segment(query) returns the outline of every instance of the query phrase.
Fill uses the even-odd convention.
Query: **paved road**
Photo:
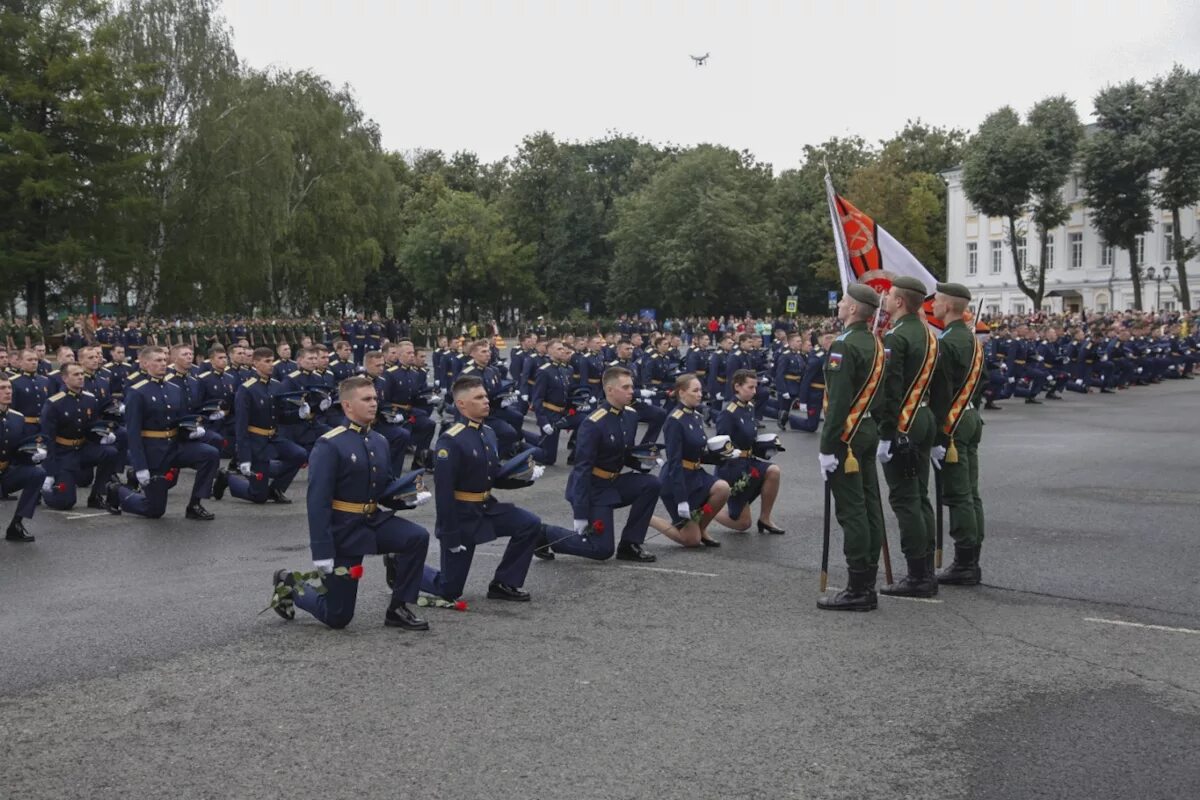
[[[164,521],[41,512],[33,523],[36,545],[0,547],[0,797],[184,798],[275,797],[318,792],[330,797],[523,798],[1184,798],[1200,796],[1200,605],[1196,421],[1200,413],[1200,386],[1189,381],[1032,407],[1012,403],[986,417],[983,472],[988,519],[984,588],[944,590],[937,602],[884,599],[877,614],[836,616],[815,610],[821,506],[813,436],[787,433],[781,537],[725,533],[718,551],[685,551],[654,538],[655,569],[561,558],[532,567],[529,605],[500,604],[481,598],[499,549],[483,547],[468,589],[469,613],[433,612],[430,634],[397,633],[380,625],[387,598],[378,561],[369,562],[357,618],[345,632],[262,615],[273,569],[308,563],[302,506],[257,508],[229,499],[211,505],[219,520],[209,525],[184,521],[179,497]],[[569,525],[560,466],[518,498],[547,519]]]

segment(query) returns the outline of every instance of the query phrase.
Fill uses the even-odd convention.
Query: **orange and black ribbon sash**
[[[874,347],[874,353],[871,370],[864,384],[859,391],[846,418],[840,438],[842,442],[849,444],[863,421],[881,384],[885,361],[884,354],[884,349],[878,337],[872,336]]]
[[[930,327],[925,324],[926,340],[926,350],[922,365],[907,390],[900,409],[897,427],[899,433],[908,434],[921,402],[925,395],[936,364],[938,352],[938,340]]]
[[[958,426],[982,375],[983,359],[982,347],[977,338],[973,336],[974,348],[972,358],[972,363],[965,382],[959,389],[952,403],[943,426],[943,433],[952,437]]]

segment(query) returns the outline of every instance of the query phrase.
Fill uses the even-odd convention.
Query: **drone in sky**
[[[689,56],[693,61],[697,67],[701,67],[705,66],[710,54],[707,51],[704,55],[700,56],[691,55]]]

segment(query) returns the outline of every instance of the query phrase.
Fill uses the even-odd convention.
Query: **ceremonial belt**
[[[274,428],[264,428],[253,426],[248,426],[247,429],[249,433],[269,438],[275,435],[278,429]]]
[[[543,401],[543,407],[557,413],[562,413],[566,410],[565,407]]]
[[[1000,353],[995,353],[993,357],[1002,360],[1006,358],[1005,354]]]
[[[331,503],[332,510],[341,512],[364,515],[368,515],[376,512],[378,507],[376,502],[372,501],[364,503],[360,502],[351,502],[335,499]]]
[[[876,336],[871,336],[874,346],[874,353],[871,370],[864,384],[860,389],[853,402],[844,424],[840,438],[842,442],[849,444],[866,417],[872,401],[881,385],[884,363],[884,350],[882,344]]]
[[[1014,360],[1014,363],[1019,365],[1023,365],[1027,362],[1024,360]]]
[[[810,384],[810,388],[815,388],[824,389],[826,384],[822,383],[817,383],[815,382]]]
[[[619,476],[620,471],[610,471],[597,467],[593,467],[591,471],[593,476],[608,480],[612,480]]]
[[[719,382],[724,383],[726,382],[726,378],[718,375],[717,380]]]
[[[24,416],[24,422],[28,424],[40,424],[40,417],[36,416]]]
[[[590,383],[598,384],[601,382],[601,378],[590,378],[590,376],[587,380],[589,384]]]
[[[393,403],[392,406],[398,408],[406,410],[410,410],[413,408],[412,404]]]
[[[921,366],[907,390],[901,405],[897,423],[897,431],[902,434],[907,434],[911,428],[918,408],[923,404],[922,400],[925,396],[936,364],[938,351],[938,340],[928,325],[924,325],[926,336],[926,350]]]
[[[691,470],[697,470],[701,468],[701,462],[697,461],[690,461],[685,459],[680,461],[684,469]]]
[[[66,447],[79,447],[87,443],[85,438],[72,439],[56,436],[54,440],[56,444]]]
[[[178,432],[178,427],[166,430],[142,430],[140,434],[142,438],[161,439],[167,439],[175,437]]]
[[[982,374],[983,360],[982,348],[977,339],[972,334],[972,339],[974,346],[971,367],[964,383],[958,390],[947,414],[943,427],[943,433],[952,437],[961,421],[964,412],[968,407]]]
[[[478,492],[470,492],[454,490],[454,499],[459,501],[475,503],[481,503],[490,498],[490,491]]]
[[[785,380],[798,381],[802,379],[802,375],[785,374]]]

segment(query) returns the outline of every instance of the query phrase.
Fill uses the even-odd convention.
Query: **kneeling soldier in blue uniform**
[[[41,429],[46,438],[48,456],[42,465],[47,475],[42,485],[43,499],[47,507],[57,510],[70,510],[77,501],[76,492],[82,473],[95,469],[95,475],[87,502],[89,508],[108,509],[103,497],[103,490],[113,478],[118,468],[117,436],[110,430],[98,435],[90,430],[101,422],[98,401],[94,394],[83,389],[85,378],[83,367],[77,364],[64,364],[60,371],[65,389],[49,398],[42,412]]]
[[[495,432],[483,422],[489,417],[489,399],[483,380],[476,375],[463,375],[455,380],[451,388],[454,404],[463,422],[451,426],[437,441],[434,465],[434,490],[437,514],[436,534],[441,546],[441,571],[425,566],[421,590],[447,600],[455,600],[463,592],[476,546],[507,535],[510,539],[487,593],[488,598],[515,601],[529,601],[530,595],[522,589],[542,527],[541,520],[535,515],[511,504],[498,502],[490,493],[500,469],[499,445]]]
[[[575,535],[539,543],[539,554],[560,553],[601,560],[611,557],[616,549],[617,559],[642,562],[655,562],[657,557],[645,551],[643,545],[659,496],[661,483],[658,478],[650,474],[622,472],[636,443],[638,413],[630,406],[634,393],[632,372],[624,367],[608,367],[602,379],[606,401],[580,424],[575,456],[576,462],[566,488],[566,498],[573,508]],[[616,546],[613,509],[630,506],[629,516],[621,536],[620,544]]]
[[[31,518],[35,511],[38,494],[45,476],[44,470],[37,464],[46,458],[45,449],[38,449],[31,458],[32,464],[22,465],[15,463],[18,449],[36,428],[26,422],[24,415],[12,408],[13,390],[11,381],[5,373],[0,373],[0,493],[21,492],[15,514],[6,531],[6,540],[17,542],[32,542],[36,538],[27,532],[21,520]]]
[[[166,380],[167,351],[160,346],[142,347],[141,362],[148,377],[138,381],[125,391],[127,429],[129,438],[129,460],[140,488],[136,491],[114,481],[109,484],[106,501],[110,510],[120,509],[140,516],[159,518],[165,513],[170,480],[165,473],[183,467],[196,469],[196,476],[186,514],[187,519],[210,521],[215,517],[200,504],[211,495],[220,456],[216,449],[199,441],[206,434],[201,426],[187,434],[187,440],[179,441],[181,418],[188,415],[183,392],[179,386]]]
[[[310,455],[307,510],[313,564],[322,575],[324,591],[291,592],[291,602],[330,627],[343,628],[353,619],[363,556],[380,553],[391,562],[387,573],[394,579],[392,598],[385,615],[385,626],[428,631],[428,622],[418,618],[407,606],[417,600],[421,571],[428,550],[429,532],[420,526],[379,509],[377,504],[391,480],[387,440],[370,428],[377,415],[378,401],[372,378],[354,375],[339,384],[339,397],[347,424],[332,429],[317,440]],[[280,584],[293,586],[294,575],[282,569],[273,576],[277,594]],[[294,613],[286,602],[276,607],[277,614],[290,619]]]

